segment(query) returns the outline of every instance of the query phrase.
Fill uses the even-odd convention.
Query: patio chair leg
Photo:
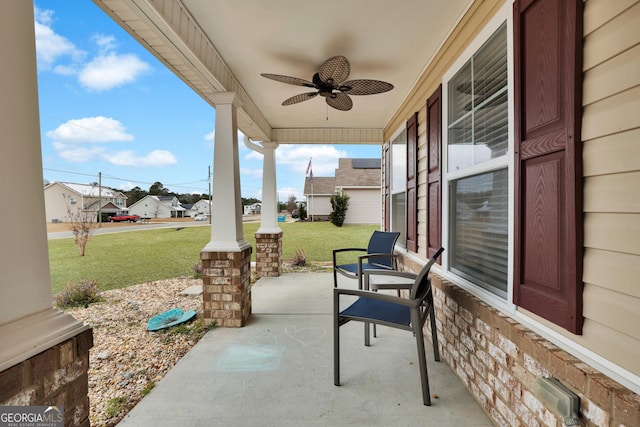
[[[435,316],[435,312],[433,302],[432,300],[429,307],[430,327],[431,325],[432,342],[434,354],[435,361],[440,361],[440,358],[438,345],[437,332]]]
[[[428,374],[427,367],[424,344],[424,336],[421,327],[422,323],[420,321],[421,316],[419,308],[412,309],[412,323],[414,327],[414,332],[416,337],[421,381],[423,398],[423,404],[426,406],[430,406],[431,402],[428,378]]]
[[[334,335],[334,385],[339,386],[340,384],[340,347],[339,328],[340,326],[338,322],[339,320],[339,304],[338,297],[334,295],[333,329]]]

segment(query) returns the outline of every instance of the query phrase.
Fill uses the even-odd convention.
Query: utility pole
[[[101,172],[99,172],[98,175],[99,194],[98,207],[98,218],[99,228],[101,228],[102,222],[102,217],[101,212],[102,214],[101,207],[102,203],[101,196],[102,185],[101,184]]]

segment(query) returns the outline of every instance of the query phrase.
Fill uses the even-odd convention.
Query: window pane
[[[406,190],[406,130],[403,130],[391,143],[391,157],[393,166],[392,169],[392,177],[391,188],[393,192]]]
[[[503,25],[483,46],[473,57],[474,103],[476,107],[502,90],[506,84],[507,80],[507,58],[506,51],[507,47],[506,24]]]
[[[450,209],[451,217],[450,221],[452,250],[450,251],[451,271],[499,295],[506,297],[507,285],[508,215],[508,194],[507,169],[500,170],[461,179],[450,182],[451,205]]]
[[[391,217],[391,231],[399,232],[401,234],[396,242],[402,246],[406,246],[406,211],[405,194],[403,191],[402,193],[392,194],[391,199],[392,208]]]
[[[507,50],[506,25],[503,25],[462,68],[448,83],[448,171],[457,171],[507,154],[508,146]]]
[[[499,157],[507,154],[508,146],[508,116],[507,95],[506,90],[484,105],[484,107],[475,113],[474,136],[475,147],[483,147],[482,151],[486,155],[482,158],[478,158],[478,163],[486,160]]]
[[[449,82],[448,115],[450,123],[458,120],[465,115],[468,114],[472,106],[471,104],[473,91],[472,85],[471,62],[469,61]]]

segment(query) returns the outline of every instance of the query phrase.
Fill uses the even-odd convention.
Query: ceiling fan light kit
[[[353,103],[349,95],[371,95],[389,91],[394,88],[393,84],[378,80],[361,79],[346,81],[350,73],[350,64],[347,58],[343,56],[333,56],[325,61],[321,66],[318,72],[314,74],[311,81],[293,77],[275,74],[261,73],[262,76],[279,82],[316,89],[316,92],[309,92],[293,96],[282,102],[283,106],[296,104],[313,98],[319,95],[325,98],[327,104],[333,108],[343,111],[351,110]]]

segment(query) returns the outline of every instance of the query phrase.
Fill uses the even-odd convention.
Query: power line
[[[200,191],[205,194],[208,190],[199,188],[186,186],[189,184],[196,184],[202,182],[207,182],[207,179],[203,179],[196,181],[187,183],[175,184],[162,184],[166,187],[181,188]],[[121,178],[109,175],[103,174],[102,173],[102,177],[108,179],[126,182],[130,182],[135,184],[152,185],[156,182],[149,182],[130,179]],[[48,171],[63,173],[74,175],[95,177],[99,174],[92,174],[77,172],[54,169],[47,168],[43,168],[43,170]]]

